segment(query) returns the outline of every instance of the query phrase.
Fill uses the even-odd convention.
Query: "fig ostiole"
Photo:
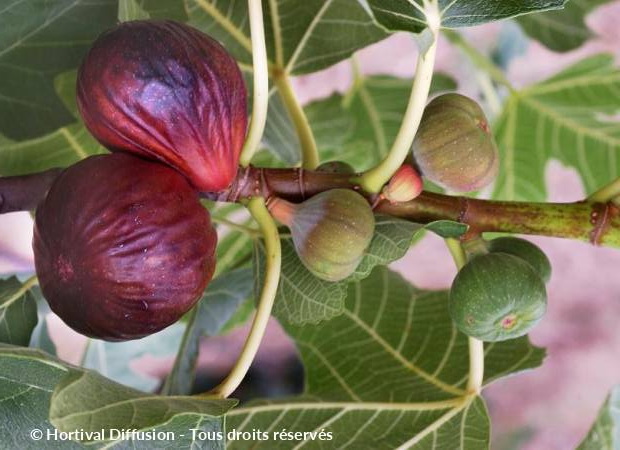
[[[488,250],[491,252],[500,252],[510,254],[519,258],[527,262],[533,267],[535,272],[541,277],[544,282],[548,282],[551,276],[552,269],[550,261],[543,251],[536,245],[531,242],[521,238],[509,237],[501,237],[493,239],[488,242]]]
[[[270,199],[268,206],[271,213],[277,220],[289,227],[297,254],[306,268],[317,277],[327,281],[339,281],[351,275],[358,266],[374,234],[375,220],[371,207],[363,196],[351,190],[345,189],[334,189],[320,193],[297,205],[278,198]]]
[[[217,41],[188,25],[171,21],[143,20],[122,23],[98,37],[79,68],[77,83],[77,101],[79,110],[86,126],[96,139],[111,151],[122,151],[161,161],[173,167],[186,176],[197,190],[216,191],[225,189],[235,177],[246,132],[247,118],[245,84],[237,63]]]
[[[481,189],[487,186],[496,178],[499,168],[499,156],[497,146],[483,111],[475,101],[460,94],[451,93],[436,97],[426,107],[412,146],[414,160],[422,175],[443,188],[457,192],[467,192]]]
[[[217,237],[208,212],[201,204],[197,194],[185,177],[166,165],[121,153],[90,157],[65,170],[55,181],[36,212],[33,244],[36,270],[42,291],[52,310],[68,325],[81,334],[110,341],[137,339],[158,331],[174,323],[199,300],[214,271]]]
[[[528,333],[540,320],[546,311],[547,297],[544,282],[529,264],[516,256],[505,253],[489,253],[475,256],[462,267],[454,280],[450,291],[449,302],[450,314],[457,328],[467,335],[483,341],[491,342],[517,338]]]

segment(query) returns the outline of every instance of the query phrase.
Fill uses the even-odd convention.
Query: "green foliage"
[[[16,345],[28,346],[32,332],[36,325],[38,320],[36,303],[33,294],[31,293],[32,283],[21,284],[14,276],[6,280],[0,280],[0,342]]]
[[[578,450],[614,450],[620,447],[620,387],[614,387],[601,408],[598,416],[596,420],[585,439],[579,445]]]
[[[9,439],[20,448],[31,448],[30,432],[35,428],[45,432],[55,427],[62,431],[77,431],[93,432],[106,428],[173,431],[178,435],[187,432],[188,416],[193,427],[205,429],[223,429],[222,415],[237,403],[233,400],[212,400],[189,397],[165,397],[146,394],[113,382],[95,373],[71,367],[37,350],[1,345],[0,350],[0,402],[4,405],[0,410],[0,434],[5,442]],[[68,443],[65,448],[78,447]],[[56,445],[50,440],[47,445]],[[116,441],[117,445],[124,442]]]
[[[582,45],[592,34],[585,22],[586,15],[599,6],[609,2],[609,0],[570,0],[565,6],[563,10],[546,12],[538,14],[519,17],[518,22],[526,33],[552,50],[562,52],[570,51]]]
[[[466,396],[464,390],[467,380],[467,339],[456,331],[447,313],[447,294],[443,292],[429,292],[416,289],[396,274],[378,266],[368,278],[349,284],[343,313],[335,318],[318,324],[286,325],[286,329],[296,342],[306,371],[306,386],[302,396],[281,400],[256,402],[231,411],[228,415],[228,426],[242,432],[254,429],[277,431],[286,430],[323,431],[332,432],[333,440],[322,443],[324,448],[340,448],[346,444],[354,448],[395,448],[401,445],[407,448],[427,448],[434,443],[437,448],[484,448],[488,446],[489,424],[485,405],[480,397]],[[526,339],[490,344],[486,349],[489,366],[485,381],[539,365],[545,352],[531,346]],[[300,442],[271,440],[264,442],[230,442],[230,448],[292,448]],[[317,447],[322,444],[317,438],[309,443]]]
[[[375,25],[365,9],[357,1],[343,0],[309,0],[302,3],[279,0],[264,2],[264,16],[268,57],[271,65],[279,68],[289,74],[298,75],[312,72],[325,68],[350,56],[353,52],[385,37],[385,33]],[[218,38],[247,70],[252,65],[250,36],[246,0],[216,1],[186,0],[189,23]]]
[[[561,8],[568,0],[524,0],[520,1],[506,0],[495,0],[481,3],[477,0],[438,0],[442,18],[442,26],[452,28],[478,25],[488,22],[551,9]],[[366,0],[370,6],[378,22],[391,31],[407,31],[418,33],[424,29],[426,22],[422,7],[422,0]]]
[[[94,39],[102,31],[116,23],[117,0],[59,0],[52,2],[35,2],[29,1],[17,2],[0,10],[0,21],[3,25],[0,29],[0,82],[0,133],[11,139],[21,140],[43,135],[73,122],[73,118],[59,100],[54,90],[53,79],[58,74],[76,67]]]
[[[37,312],[38,289],[13,278],[0,281],[0,343],[0,363],[0,442],[14,448],[31,448],[30,430],[95,431],[118,428],[177,432],[174,446],[205,448],[296,448],[302,441],[295,439],[196,441],[188,431],[193,428],[214,433],[227,431],[314,432],[305,445],[312,448],[488,448],[490,420],[483,397],[467,392],[470,373],[467,337],[450,320],[448,292],[421,291],[385,267],[403,256],[427,230],[446,238],[458,238],[468,231],[467,224],[441,220],[424,226],[388,216],[376,216],[376,231],[360,265],[350,277],[334,284],[314,277],[299,261],[287,232],[282,230],[282,273],[273,312],[296,344],[305,369],[305,391],[298,397],[258,400],[233,409],[237,401],[183,396],[192,390],[200,338],[224,333],[249,320],[264,276],[264,249],[256,225],[239,207],[205,202],[218,225],[217,272],[197,306],[178,324],[142,340],[122,343],[91,341],[79,369],[49,355],[56,351],[47,331],[44,307]],[[186,21],[221,41],[238,60],[251,90],[252,59],[247,0],[61,0],[54,2],[17,1],[0,11],[0,176],[30,173],[53,167],[65,167],[85,157],[107,151],[90,136],[79,119],[75,101],[76,67],[98,33],[120,21],[150,18]],[[620,124],[617,119],[620,76],[610,56],[600,55],[579,62],[547,80],[519,90],[508,89],[502,110],[493,127],[500,145],[501,171],[493,195],[498,198],[542,201],[546,196],[543,175],[546,162],[553,157],[578,170],[589,193],[619,176]],[[388,29],[419,33],[426,27],[419,0],[263,0],[271,85],[267,126],[263,138],[264,149],[252,163],[286,168],[300,163],[300,140],[277,85],[278,77],[310,74],[349,58],[357,51],[388,36]],[[362,172],[386,156],[400,128],[413,80],[359,73],[354,62],[354,81],[348,92],[334,94],[304,106],[322,161],[343,160]],[[565,9],[517,18],[528,34],[554,50],[567,51],[580,45],[591,35],[583,21],[587,13],[606,0],[571,0]],[[564,6],[566,0],[439,0],[443,28],[470,26]],[[545,352],[522,338],[484,344],[484,386],[501,377],[540,366]],[[616,388],[605,403],[597,421],[580,448],[618,448],[618,393]],[[131,362],[146,355],[161,357],[175,355],[175,363],[159,395],[142,392],[155,390],[159,381],[134,371]],[[446,75],[434,74],[432,93],[457,90],[455,82]],[[39,448],[84,448],[75,441],[42,441]],[[123,441],[90,443],[133,449],[142,443]]]
[[[582,177],[587,192],[591,192],[620,175],[620,167],[615,160],[620,147],[620,123],[613,118],[618,108],[617,93],[620,89],[620,71],[614,67],[612,57],[607,55],[599,55],[581,61],[543,82],[512,93],[506,102],[504,109],[494,128],[500,150],[501,167],[494,194],[496,198],[535,201],[543,201],[546,196],[544,181],[545,162],[552,157],[576,169]]]

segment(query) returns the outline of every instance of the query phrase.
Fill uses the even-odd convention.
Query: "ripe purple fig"
[[[423,176],[442,187],[457,192],[467,192],[480,189],[491,183],[497,175],[499,166],[499,158],[497,146],[483,111],[475,101],[460,94],[452,93],[436,97],[426,107],[413,144],[413,154],[415,161]]]
[[[148,161],[126,154],[91,156],[66,170],[56,180],[36,212],[33,244],[36,269],[42,291],[51,308],[65,323],[78,332],[91,337],[114,341],[137,339],[158,331],[174,323],[199,300],[214,271],[217,236],[211,224],[209,213],[200,203],[196,192],[182,175],[163,164]]]
[[[123,23],[99,36],[85,58],[78,72],[77,99],[79,110],[87,127],[97,140],[112,151],[124,151],[164,162],[184,174],[197,189],[204,191],[217,191],[225,189],[236,175],[240,153],[245,137],[247,121],[246,92],[243,78],[236,62],[218,42],[190,26],[172,21],[144,20]]]

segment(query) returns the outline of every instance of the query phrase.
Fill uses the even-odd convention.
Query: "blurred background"
[[[530,335],[532,342],[547,349],[548,355],[541,368],[497,382],[485,391],[493,423],[493,449],[573,449],[585,435],[610,389],[620,382],[620,330],[617,324],[620,313],[620,251],[561,239],[530,238],[548,254],[553,266],[553,275],[549,285],[549,310],[543,321]],[[514,23],[504,22],[469,29],[464,33],[470,42],[485,53],[498,53],[505,62],[508,79],[518,88],[545,78],[585,56],[603,52],[614,54],[617,64],[620,60],[620,1],[614,1],[593,11],[586,20],[593,37],[576,50],[566,53],[554,53],[534,41],[528,40]],[[280,396],[300,392],[303,385],[303,369],[297,358],[295,348],[274,320],[248,379],[235,395],[244,400],[261,396]],[[141,341],[115,345],[122,357],[115,361],[112,349],[106,357],[111,363],[95,365],[103,371],[124,370],[128,381],[155,390],[171,367],[183,328],[180,324],[162,332],[168,345],[156,346]],[[441,289],[449,287],[456,270],[442,240],[430,234],[392,267],[420,288]],[[32,240],[32,221],[28,212],[0,215],[0,276],[16,273],[27,275],[33,272]],[[397,34],[358,53],[362,73],[411,77],[414,72],[417,50],[411,36]],[[241,327],[224,336],[203,339],[195,391],[205,391],[226,374],[240,350],[247,328]],[[351,62],[344,62],[324,71],[293,80],[303,102],[327,96],[335,91],[343,92],[351,85],[352,73]],[[475,69],[459,51],[443,39],[439,47],[437,68],[458,80],[459,92],[474,97],[479,97]],[[585,193],[579,178],[572,169],[552,160],[545,169],[550,201],[567,202],[583,199]],[[48,314],[46,323],[61,358],[79,364],[87,341],[70,330],[53,314]],[[91,359],[102,352],[90,351]],[[93,348],[104,344],[91,342]]]

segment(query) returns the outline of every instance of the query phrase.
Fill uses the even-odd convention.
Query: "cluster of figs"
[[[217,237],[208,211],[200,201],[200,193],[225,191],[235,179],[247,125],[247,92],[237,63],[216,40],[187,25],[170,21],[127,21],[102,34],[91,47],[79,70],[77,82],[77,105],[88,131],[112,153],[92,156],[62,171],[37,209],[33,242],[36,269],[41,288],[52,310],[77,332],[103,340],[117,341],[142,338],[172,324],[196,304],[214,273]],[[488,340],[506,339],[526,333],[542,314],[546,303],[544,281],[549,275],[548,261],[536,246],[520,239],[508,238],[491,240],[482,252],[478,251],[458,274],[451,291],[450,311],[458,327],[466,334]],[[450,191],[464,192],[482,189],[495,178],[498,168],[498,152],[483,111],[473,100],[455,93],[438,96],[427,106],[412,149],[414,165],[404,165],[383,190],[382,198],[394,202],[409,201],[422,191],[421,176]],[[294,246],[304,267],[317,277],[332,282],[345,279],[356,270],[374,236],[375,220],[369,199],[352,189],[333,189],[318,194],[298,204],[274,197],[267,202],[271,214],[290,229]],[[316,169],[328,172],[354,172],[345,162],[329,162]]]

